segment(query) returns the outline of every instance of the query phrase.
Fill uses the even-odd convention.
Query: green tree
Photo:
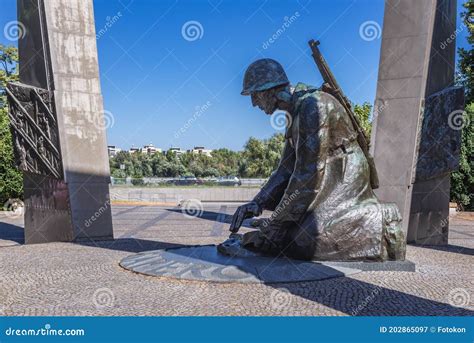
[[[466,49],[462,48],[458,49],[459,58],[458,65],[458,81],[465,89],[466,110],[464,116],[464,124],[461,134],[461,149],[459,171],[451,173],[451,199],[457,203],[462,209],[474,211],[474,112],[474,52],[473,48],[474,40],[474,0],[468,0],[463,5],[466,10],[462,13],[463,23],[468,30],[468,35],[467,39],[471,49]]]
[[[8,47],[0,44],[0,200],[1,204],[11,198],[22,198],[23,194],[22,173],[16,168],[14,160],[11,133],[9,128],[8,109],[5,90],[7,82],[18,81],[18,53],[16,48],[11,46]]]
[[[154,153],[151,158],[152,169],[154,177],[155,176],[164,176],[165,174],[165,169],[166,157],[161,153]]]
[[[267,139],[262,140],[251,137],[246,143],[243,151],[233,151],[225,148],[213,150],[211,156],[187,152],[179,155],[169,150],[164,154],[158,152],[151,156],[140,154],[130,154],[126,152],[121,152],[111,159],[110,164],[112,176],[117,177],[130,176],[140,178],[144,176],[172,177],[192,175],[198,177],[225,176],[234,175],[244,177],[266,178],[276,169],[280,160],[285,142],[284,134],[278,133]],[[355,105],[354,110],[368,136],[370,136],[371,125],[370,120],[371,104],[365,103],[361,105]],[[120,165],[125,165],[124,169],[120,171]]]
[[[242,155],[243,159],[243,163],[247,167],[240,170],[244,177],[268,177],[278,165],[283,149],[285,141],[284,135],[279,133],[274,135],[269,139],[259,140],[255,138],[251,137],[246,144]]]
[[[223,148],[221,149],[217,149],[212,152],[212,168],[216,169],[219,173],[215,176],[240,175],[239,171],[239,164],[242,158],[242,152],[238,152]]]
[[[367,102],[365,102],[361,105],[353,105],[353,109],[354,113],[357,118],[369,141],[370,141],[372,124],[371,121],[371,117],[370,117],[372,109],[372,105]]]
[[[459,59],[458,62],[458,82],[465,87],[466,103],[472,103],[474,100],[474,50],[472,49],[474,42],[474,0],[467,0],[463,5],[465,11],[461,15],[463,21],[463,25],[467,28],[468,32],[467,40],[471,48],[470,49],[460,48],[458,50]]]

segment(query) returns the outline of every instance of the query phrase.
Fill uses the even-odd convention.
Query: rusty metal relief
[[[461,142],[462,116],[464,112],[464,91],[463,87],[450,87],[429,96],[425,101],[424,109],[420,118],[422,125],[420,126],[418,135],[419,139],[416,146],[416,161],[414,177],[412,183],[424,181],[448,174],[458,169],[460,154]]]
[[[9,107],[9,115],[16,161],[17,165],[20,170],[37,174],[52,176],[61,179],[63,178],[62,163],[59,148],[58,128],[51,91],[19,83],[9,83],[6,88]]]

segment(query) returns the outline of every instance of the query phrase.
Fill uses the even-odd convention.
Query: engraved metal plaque
[[[8,84],[6,89],[9,108],[10,125],[12,134],[15,158],[18,168],[24,171],[37,174],[52,176],[58,179],[63,179],[63,171],[61,157],[59,149],[58,127],[54,107],[52,92],[47,90],[15,82]]]
[[[451,87],[430,96],[426,99],[422,122],[420,138],[417,149],[417,159],[415,179],[411,182],[428,180],[440,176],[448,174],[458,168],[461,142],[461,131],[462,127],[460,123],[464,107],[464,91],[462,87]]]

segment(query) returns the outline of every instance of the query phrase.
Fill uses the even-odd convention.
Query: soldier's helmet
[[[267,59],[260,59],[250,64],[245,73],[243,84],[243,89],[241,93],[243,95],[250,95],[250,93],[257,91],[262,91],[282,85],[286,85],[290,83],[283,68],[276,60],[265,58]]]

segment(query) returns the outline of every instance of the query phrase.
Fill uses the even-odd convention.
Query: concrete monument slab
[[[19,50],[20,82],[8,85],[7,91],[10,108],[10,116],[16,157],[19,169],[24,170],[25,226],[25,243],[36,243],[59,241],[101,240],[113,238],[109,191],[110,176],[105,132],[106,128],[100,85],[92,0],[18,0],[18,19],[25,31],[18,43]]]
[[[460,131],[449,126],[450,114],[463,109],[462,90],[453,89],[455,62],[455,43],[451,36],[456,32],[456,0],[386,0],[382,40],[371,147],[379,175],[380,187],[374,191],[382,201],[394,201],[401,212],[403,229],[409,242],[430,245],[447,245],[449,215],[450,173],[456,169],[459,159]]]

